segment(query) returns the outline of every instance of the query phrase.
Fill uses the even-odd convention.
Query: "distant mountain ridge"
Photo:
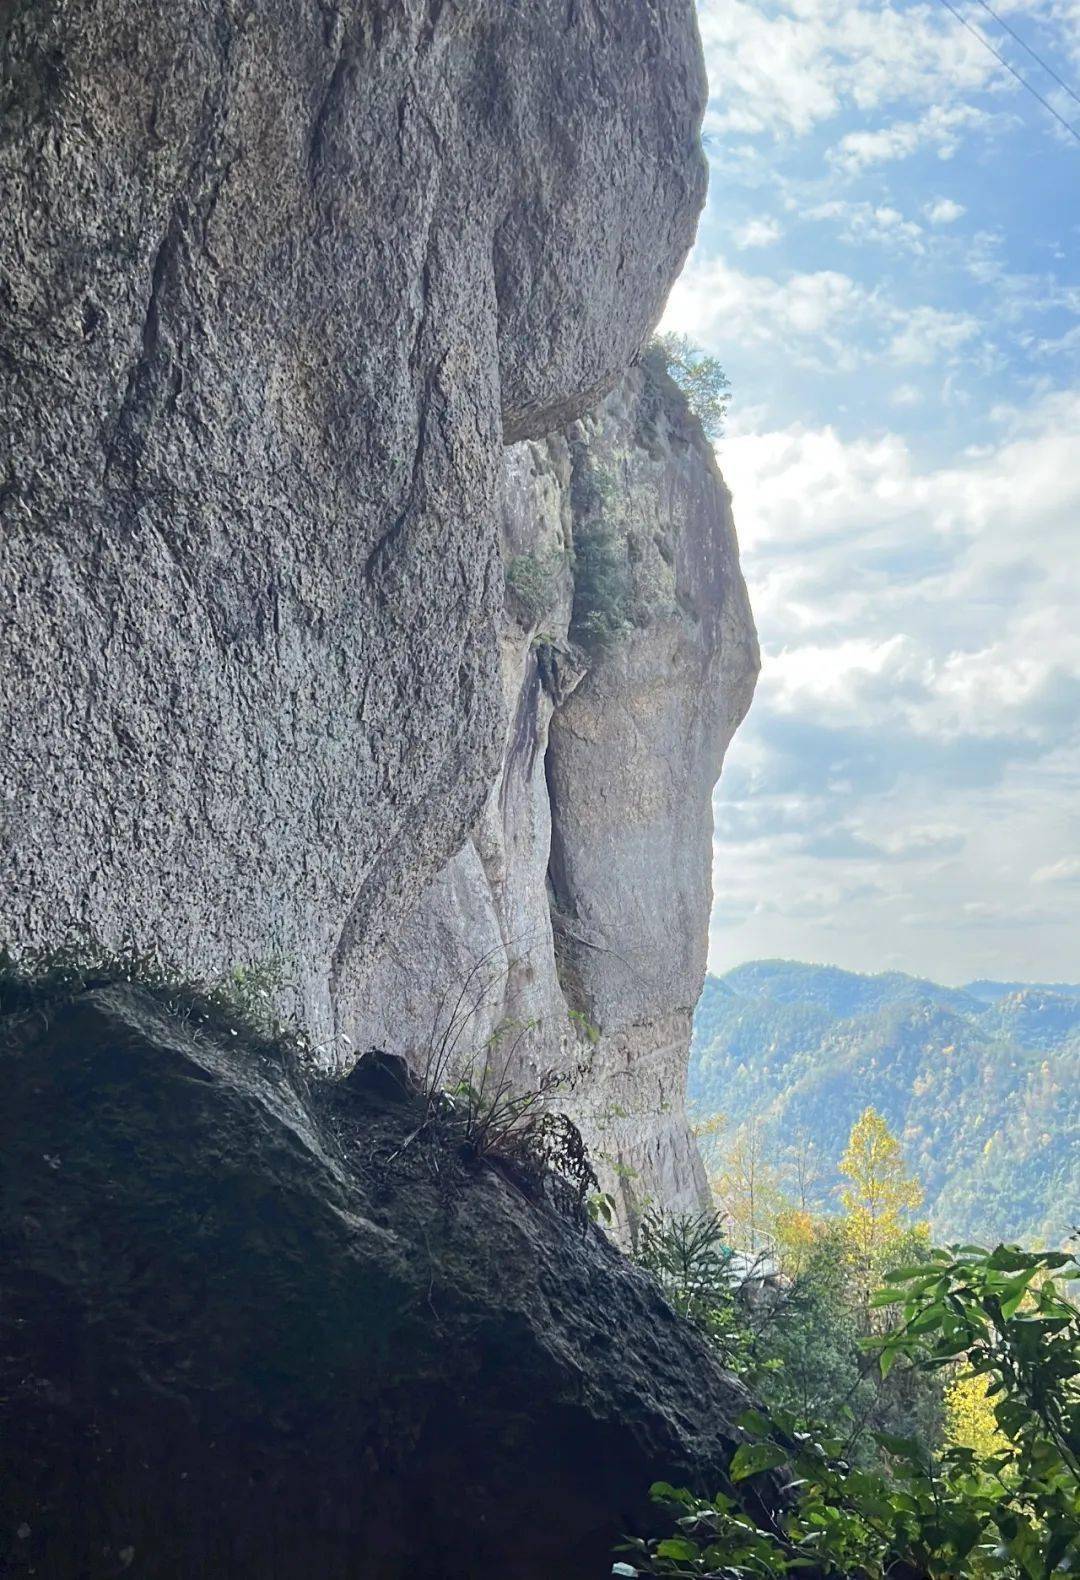
[[[733,1126],[756,1117],[765,1128],[780,1162],[801,1130],[821,1160],[818,1206],[834,1203],[838,1160],[854,1120],[869,1103],[880,1110],[901,1139],[910,1165],[923,1181],[933,1230],[939,1238],[1012,1239],[1057,1243],[1080,1221],[1080,985],[977,981],[955,989],[895,972],[866,975],[793,961],[769,960],[748,963],[707,981],[696,1015],[689,1078],[689,1103],[700,1118],[722,1112]]]

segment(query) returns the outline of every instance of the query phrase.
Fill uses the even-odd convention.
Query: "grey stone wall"
[[[296,962],[300,1011],[318,1035],[331,1031],[331,1007],[476,824],[499,766],[504,729],[497,612],[501,591],[496,507],[504,440],[543,435],[587,409],[618,379],[656,316],[691,242],[706,179],[698,138],[705,89],[692,0],[533,0],[525,7],[498,0],[183,0],[149,8],[115,0],[21,0],[0,18],[0,352],[0,937],[16,946],[50,942],[75,925],[113,942],[127,935],[209,974],[281,954]]]

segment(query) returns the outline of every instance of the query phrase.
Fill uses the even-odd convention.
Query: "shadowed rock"
[[[449,1139],[423,1127],[425,1104],[386,1060],[366,1062],[349,1082],[306,1085],[281,1053],[209,1025],[197,1036],[144,991],[120,984],[1,1019],[0,1202],[0,1521],[7,1573],[71,1580],[132,1572],[166,1580],[216,1575],[242,1580],[469,1580],[486,1573],[512,1580],[588,1580],[607,1571],[613,1540],[647,1518],[646,1489],[655,1476],[687,1477],[713,1491],[734,1443],[745,1396],[705,1344],[596,1230],[555,1210],[547,1193],[509,1167],[464,1162]]]

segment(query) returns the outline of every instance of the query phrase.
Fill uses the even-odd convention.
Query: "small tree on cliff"
[[[686,396],[689,405],[709,440],[717,440],[722,434],[730,397],[730,383],[718,359],[703,352],[685,335],[668,332],[656,335],[649,342],[647,352],[657,359]]]

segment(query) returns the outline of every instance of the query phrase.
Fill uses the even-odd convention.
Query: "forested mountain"
[[[762,960],[707,979],[696,1017],[689,1081],[690,1104],[699,1120],[722,1114],[732,1129],[757,1120],[767,1140],[766,1154],[782,1170],[799,1154],[803,1181],[810,1177],[812,1206],[829,1206],[838,1183],[835,1168],[855,1119],[869,1104],[880,1111],[903,1143],[906,1160],[922,1182],[935,1237],[1058,1243],[1080,1222],[1080,986],[981,982],[957,989],[892,972],[868,977],[830,967]]]

